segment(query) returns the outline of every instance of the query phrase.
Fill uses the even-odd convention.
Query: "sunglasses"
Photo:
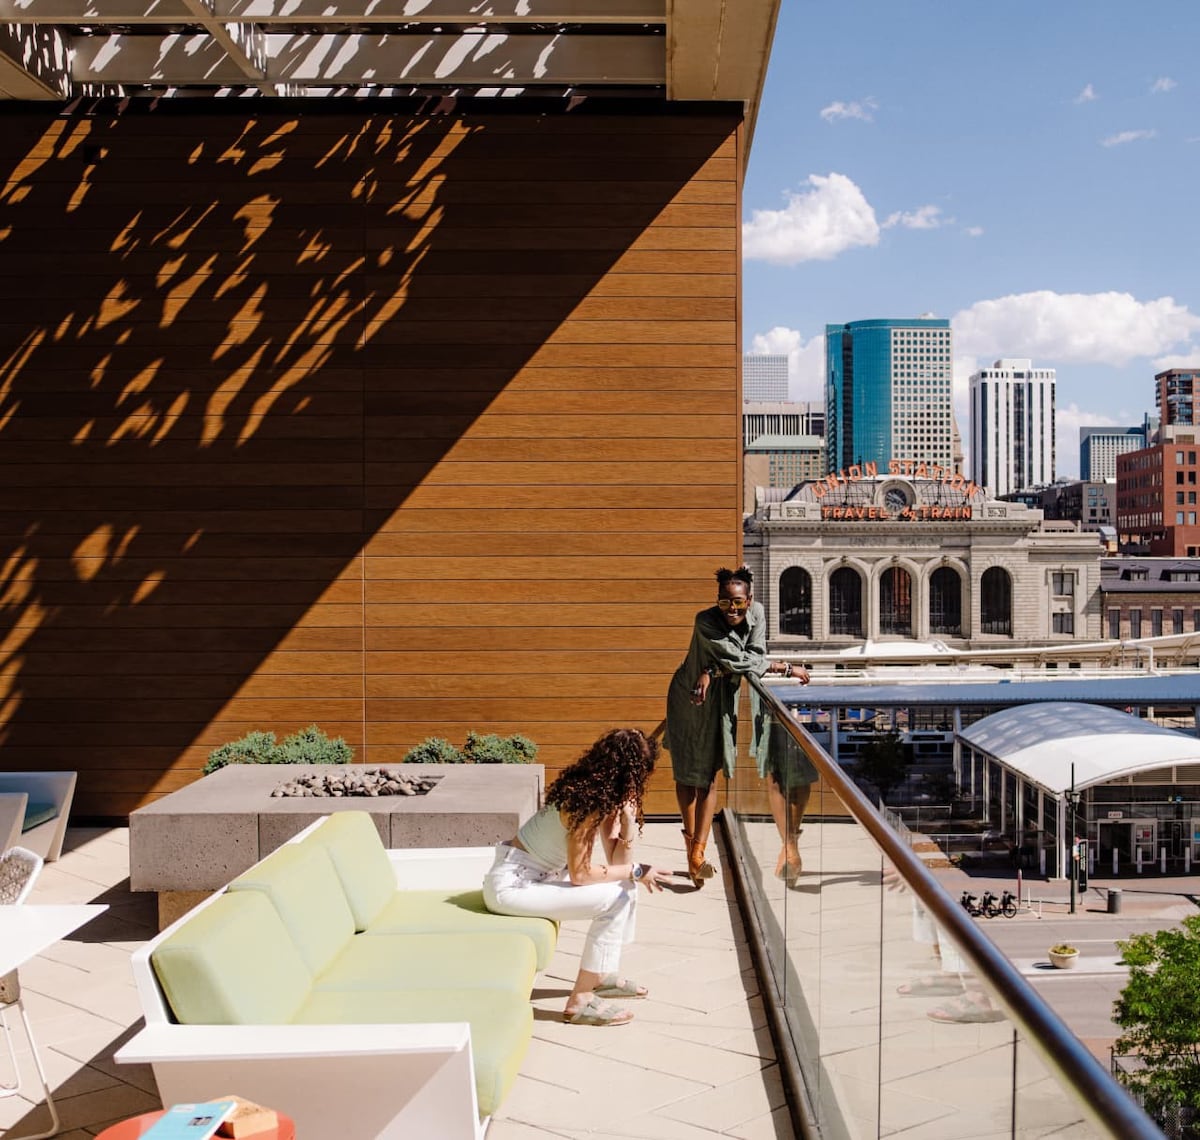
[[[718,608],[723,612],[727,612],[731,610],[735,612],[743,612],[749,609],[750,599],[740,598],[731,599],[729,598],[719,598],[717,601]]]

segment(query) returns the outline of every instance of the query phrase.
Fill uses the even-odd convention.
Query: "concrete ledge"
[[[231,765],[130,814],[130,887],[132,891],[209,892],[220,888],[323,815],[342,810],[369,811],[385,845],[390,848],[490,846],[509,838],[540,807],[545,768],[538,764],[521,765],[371,765],[437,779],[437,785],[426,795],[374,797],[270,797],[271,790],[304,771],[325,770],[319,766]]]

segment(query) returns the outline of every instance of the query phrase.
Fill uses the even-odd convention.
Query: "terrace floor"
[[[792,1140],[793,1133],[756,979],[729,883],[719,875],[698,892],[682,877],[680,891],[641,896],[637,939],[624,956],[623,970],[651,988],[650,1000],[631,1004],[637,1015],[632,1025],[607,1029],[566,1026],[560,1013],[578,965],[582,926],[564,925],[555,960],[534,985],[535,1036],[516,1085],[488,1131],[489,1140],[549,1137],[655,1140],[713,1140],[718,1136],[751,1140]],[[20,969],[23,995],[63,1120],[62,1140],[85,1140],[113,1122],[160,1106],[150,1068],[115,1064],[111,1055],[134,1034],[142,1021],[128,961],[130,953],[156,932],[154,896],[128,891],[128,829],[73,828],[61,861],[46,865],[28,901],[33,904],[100,902],[110,904],[107,912]],[[648,823],[638,856],[656,865],[682,869],[685,863],[677,824]],[[41,1103],[14,1096],[0,1100],[0,1133],[18,1136],[49,1127],[48,1113]],[[36,1097],[36,1074],[19,1030],[23,1090]],[[0,1058],[0,1081],[7,1077]]]

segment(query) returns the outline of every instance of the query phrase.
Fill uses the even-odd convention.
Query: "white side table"
[[[24,904],[0,905],[0,977],[16,969],[107,909],[105,904],[59,905]],[[16,999],[8,1004],[17,1008],[23,1024],[51,1117],[51,1130],[21,1137],[12,1137],[7,1140],[44,1140],[59,1133],[61,1124],[26,1012],[18,990]],[[8,1006],[0,1004],[0,1018]]]

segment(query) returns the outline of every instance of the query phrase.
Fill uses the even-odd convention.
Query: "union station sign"
[[[898,519],[904,521],[961,520],[969,520],[973,517],[971,506],[959,506],[947,507],[932,505],[911,506],[907,505],[892,514],[884,507],[870,506],[822,507],[821,518],[827,520],[861,521],[866,520],[885,521]]]
[[[882,475],[876,462],[854,465],[814,481],[799,489],[790,501],[819,505],[819,520],[839,522],[957,522],[973,520],[977,513],[976,506],[987,500],[984,488],[949,467],[916,459],[892,459],[885,464],[886,472]]]
[[[964,498],[970,499],[983,495],[983,489],[954,470],[943,465],[914,459],[890,459],[886,465],[886,475],[929,480],[948,486],[963,493]],[[873,461],[839,470],[810,485],[814,498],[821,499],[831,491],[848,484],[878,478],[878,464]]]

